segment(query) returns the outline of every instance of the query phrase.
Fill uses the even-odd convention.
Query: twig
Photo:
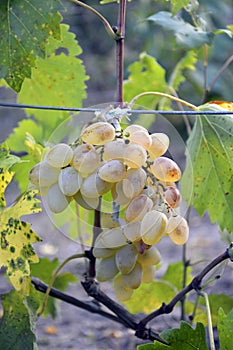
[[[210,92],[213,88],[216,82],[221,75],[224,71],[233,61],[233,55],[231,55],[225,62],[221,68],[220,68],[215,77],[210,84],[208,90],[206,91]]]

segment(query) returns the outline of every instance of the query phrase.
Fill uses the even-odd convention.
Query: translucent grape
[[[126,274],[130,273],[133,269],[136,263],[138,255],[138,253],[134,246],[132,244],[128,244],[117,250],[115,258],[116,260],[116,264],[118,269],[122,274]]]
[[[130,143],[135,143],[140,145],[146,149],[148,150],[151,146],[152,145],[152,141],[151,137],[147,131],[146,131],[139,130],[132,133],[131,132],[127,138],[125,135],[126,139],[130,140]]]
[[[126,238],[123,233],[123,231],[121,227],[117,227],[119,228],[115,228],[105,231],[104,231],[98,236],[98,240],[100,239],[104,247],[109,248],[118,248],[127,244],[127,242]]]
[[[98,281],[103,282],[113,278],[118,272],[118,270],[115,261],[115,256],[110,256],[110,257],[98,260],[96,266],[96,277]]]
[[[154,159],[161,156],[162,155],[166,152],[169,146],[169,139],[167,135],[163,133],[154,133],[150,135],[152,142],[152,143],[149,149],[148,147],[148,152],[151,159]]]
[[[111,141],[115,138],[115,131],[114,127],[110,124],[106,122],[98,122],[88,126],[83,130],[81,134],[81,138],[84,142],[89,143],[95,145],[103,145]]]
[[[115,277],[113,285],[114,286],[114,290],[115,294],[118,299],[118,300],[123,301],[129,300],[133,293],[133,289],[127,287],[123,280],[122,276],[120,275],[119,275]]]
[[[172,241],[173,242],[178,245],[182,245],[186,243],[189,237],[189,227],[187,222],[182,216],[178,215],[169,218],[167,229],[166,231]]]
[[[161,256],[158,250],[155,246],[151,246],[148,250],[147,248],[144,253],[138,255],[138,259],[137,259],[140,264],[144,267],[145,266],[151,266],[155,265],[159,263],[161,259]]]
[[[58,184],[56,183],[48,190],[47,201],[49,207],[51,211],[55,213],[59,213],[66,209],[66,208],[69,204],[69,199],[62,193]]]
[[[139,221],[142,220],[146,213],[151,210],[152,206],[153,206],[153,202],[150,198],[143,194],[134,198],[130,203],[128,207],[125,212],[125,216],[126,220],[131,222],[135,221]]]
[[[156,158],[150,168],[151,171],[156,178],[162,181],[169,182],[175,182],[181,179],[181,171],[177,164],[172,160],[166,157],[158,157],[160,158]]]
[[[125,141],[121,139],[117,139],[115,140],[110,142],[104,145],[103,160],[107,161],[115,159],[118,160],[124,161],[124,153],[126,146]]]
[[[123,134],[124,137],[126,137],[131,134],[136,133],[134,132],[141,131],[148,132],[147,129],[140,125],[136,124],[132,124],[128,126],[127,126],[124,131]]]
[[[142,220],[141,225],[141,231],[140,231],[143,242],[149,245],[152,245],[158,243],[161,239],[166,230],[167,226],[167,218],[165,214],[155,210],[151,210],[151,211],[145,214]]]
[[[130,198],[126,197],[123,191],[123,185],[122,181],[118,183],[115,184],[117,185],[112,188],[112,192],[113,200],[114,200],[116,204],[121,205],[128,205],[130,201]]]
[[[107,182],[101,179],[97,173],[93,173],[84,179],[80,190],[82,195],[89,198],[95,198],[101,196],[110,190],[112,186],[112,183]]]
[[[170,207],[175,208],[177,208],[178,207],[180,203],[181,197],[180,193],[178,189],[172,186],[169,186],[166,190],[164,194],[164,198]]]
[[[73,157],[73,151],[70,146],[64,143],[59,143],[51,148],[47,153],[45,157],[45,159],[50,165],[54,167],[61,168],[66,166],[69,165]]]
[[[142,283],[150,283],[154,281],[155,271],[156,271],[154,266],[142,266]]]
[[[103,180],[111,183],[115,183],[120,181],[125,178],[126,174],[126,170],[125,166],[121,161],[117,160],[111,160],[106,163],[101,167],[99,169],[98,173],[99,177]]]
[[[141,146],[137,144],[128,144],[126,148],[124,154],[124,163],[131,168],[139,168],[145,165],[147,158],[147,154],[145,149]]]
[[[141,239],[140,230],[140,222],[131,222],[123,226],[123,231],[125,236],[129,242],[139,241],[137,240]]]
[[[34,166],[31,170],[29,174],[29,180],[35,185],[39,188],[40,187],[49,187],[58,181],[58,177],[60,172],[60,169],[53,167],[48,163],[46,161],[42,161]]]
[[[66,196],[71,196],[78,192],[82,183],[83,180],[80,174],[72,167],[69,167],[62,169],[59,175],[58,182],[60,189]]]
[[[71,164],[75,169],[81,173],[83,177],[85,177],[94,172],[98,169],[101,163],[100,156],[99,154],[92,145],[88,144],[84,144],[77,146],[74,151],[73,158]]]
[[[127,172],[126,177],[123,181],[123,191],[126,197],[131,198],[132,198],[140,194],[142,191],[146,183],[146,180],[147,176],[145,171],[141,168],[137,169],[129,169]]]
[[[90,198],[83,196],[79,190],[73,197],[74,199],[77,203],[78,204],[84,208],[88,210],[92,210],[97,208],[99,204],[99,199],[98,197]]]
[[[142,268],[140,264],[138,263],[136,263],[132,271],[128,274],[122,274],[122,278],[127,287],[133,289],[137,289],[140,285],[142,281]]]

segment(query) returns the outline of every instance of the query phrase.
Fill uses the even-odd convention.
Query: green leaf
[[[223,310],[222,308],[219,309],[218,318],[218,324],[217,326],[219,335],[220,343],[221,350],[231,350],[233,345],[233,309],[226,315]]]
[[[36,350],[36,338],[34,333],[35,325],[35,315],[33,318],[33,310],[31,310],[29,314],[29,307],[33,306],[25,303],[25,299],[23,295],[15,291],[11,291],[10,293],[2,296],[2,303],[4,310],[3,318],[0,321],[0,349],[9,350]]]
[[[184,7],[188,5],[190,1],[191,0],[171,0],[172,4],[172,14],[174,15]]]
[[[30,268],[29,263],[35,263],[39,260],[33,249],[32,243],[40,241],[40,239],[31,228],[31,224],[20,220],[20,216],[39,212],[41,209],[39,206],[39,200],[35,199],[36,191],[29,191],[22,194],[11,207],[1,209],[0,214],[1,221],[0,222],[0,267],[4,265],[7,269],[7,274],[12,284],[17,291],[23,290],[26,295],[29,291],[29,282],[28,278],[30,274]],[[3,172],[0,181],[0,188],[5,190],[6,184],[5,179],[7,175],[9,182],[14,174],[7,172]],[[4,196],[3,197],[3,201],[5,201]]]
[[[16,163],[20,162],[20,158],[14,155],[9,154],[9,150],[2,146],[0,149],[0,174],[3,170],[7,170],[9,169]]]
[[[233,150],[232,146],[233,126],[233,119],[232,115],[203,115],[197,117],[192,131],[187,144],[188,152],[186,152],[187,162],[186,168],[181,181],[181,186],[184,199],[196,208],[199,214],[202,215],[208,210],[210,218],[212,222],[217,222],[222,230],[226,229],[228,232],[233,233],[233,218],[232,214],[233,192]],[[199,108],[202,110],[224,111],[221,107],[214,105],[205,105]]]
[[[183,287],[183,268],[184,270],[183,263],[181,262],[177,262],[175,263],[169,264],[169,265],[166,272],[162,278],[162,280],[166,281],[176,288],[177,291],[180,291]],[[188,284],[191,282],[192,278],[191,271],[192,271],[190,267],[187,268],[186,283]]]
[[[37,0],[19,0],[15,1],[9,0],[1,0],[0,5],[0,32],[5,34],[1,35],[0,56],[1,65],[0,70],[0,78],[4,78],[10,86],[18,93],[25,78],[30,78],[31,74],[31,68],[36,66],[36,56],[45,57],[45,49],[46,43],[50,37],[59,39],[60,35],[60,29],[59,25],[61,18],[57,11],[61,8],[60,0],[42,1],[39,4]]]
[[[57,258],[51,261],[47,258],[41,258],[38,264],[31,265],[31,275],[40,279],[44,282],[48,284],[51,278],[54,271],[59,265],[59,261]],[[68,284],[71,283],[77,282],[77,278],[69,272],[63,272],[57,277],[53,286],[58,289],[63,291],[67,289]],[[58,304],[56,299],[52,297],[49,297],[43,315],[46,316],[49,314],[54,318],[56,317],[58,308]],[[33,299],[37,301],[38,305],[42,304],[44,297],[42,293],[32,289],[30,295]]]
[[[135,62],[129,66],[128,70],[130,74],[128,78],[124,84],[124,97],[125,101],[129,102],[132,98],[139,94],[143,92],[151,91],[166,92],[168,91],[168,87],[165,78],[165,71],[163,67],[159,65],[155,58],[148,55],[143,52],[140,56],[140,60]],[[154,108],[156,104],[162,98],[151,95],[140,98],[137,103],[148,108]]]
[[[196,328],[197,329],[193,329],[187,322],[181,321],[179,330],[178,328],[171,329],[164,331],[159,336],[169,343],[169,346],[156,342],[155,343],[153,348],[146,348],[147,344],[138,347],[138,350],[145,350],[149,349],[158,350],[164,350],[168,349],[173,350],[191,350],[195,349],[202,350],[208,350],[206,342],[205,330],[203,325],[201,323],[197,323]]]
[[[170,86],[175,90],[177,91],[181,83],[185,81],[185,79],[186,79],[184,75],[187,69],[188,70],[195,70],[195,65],[197,61],[197,54],[194,50],[190,50],[176,65],[169,80],[169,86]]]
[[[206,44],[211,45],[213,40],[214,34],[211,32],[206,32],[200,29],[195,27],[188,23],[177,17],[172,15],[172,13],[164,11],[161,11],[149,17],[148,20],[152,21],[163,28],[163,30],[170,31],[174,33],[176,40],[177,44],[181,47],[188,49],[199,48]]]
[[[31,79],[25,79],[18,97],[19,103],[28,103],[38,105],[75,107],[81,105],[83,100],[86,96],[85,89],[86,87],[84,82],[88,78],[85,74],[85,70],[81,60],[76,56],[81,53],[81,49],[76,40],[74,34],[69,32],[69,26],[63,24],[61,27],[61,42],[51,37],[46,47],[46,60],[39,57],[36,60],[36,68],[32,69]],[[63,111],[33,110],[33,115],[43,129],[43,140],[47,140],[51,135],[51,131],[56,129],[56,127],[66,120],[69,116],[68,112]],[[62,129],[63,133],[62,137],[67,134],[66,125],[64,124]],[[30,116],[31,110],[25,110]]]
[[[136,290],[134,292],[132,296],[129,300],[124,303],[128,310],[132,313],[138,313],[140,312],[149,313],[161,306],[163,302],[167,303],[174,297],[176,293],[173,287],[168,283],[164,281],[158,281],[147,284],[143,284]]]

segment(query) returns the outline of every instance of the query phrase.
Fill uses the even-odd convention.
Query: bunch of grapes
[[[149,134],[145,128],[139,125],[129,125],[124,130],[116,131],[112,124],[103,121],[90,124],[84,128],[78,141],[72,145],[61,143],[54,146],[46,154],[43,161],[32,168],[28,179],[37,187],[42,195],[46,196],[49,208],[55,213],[63,211],[69,204],[71,200],[75,200],[77,204],[88,210],[98,209],[101,197],[110,191],[114,210],[112,214],[113,220],[105,224],[101,232],[94,243],[93,255],[97,258],[96,271],[96,276],[99,281],[105,281],[114,278],[114,287],[116,295],[120,300],[127,300],[142,282],[147,283],[153,281],[156,266],[160,260],[160,254],[155,245],[160,241],[163,236],[169,236],[174,243],[180,245],[187,241],[189,234],[188,222],[179,214],[179,207],[181,196],[175,182],[180,181],[181,171],[177,164],[172,160],[164,155],[169,145],[169,137],[163,133]]]

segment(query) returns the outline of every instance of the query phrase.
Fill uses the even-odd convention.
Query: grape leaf
[[[174,15],[180,10],[184,7],[188,5],[190,1],[191,0],[171,0],[172,4],[172,14]]]
[[[47,258],[41,258],[38,264],[31,265],[31,275],[40,279],[44,282],[48,284],[54,271],[59,265],[59,261],[57,258],[51,261]],[[64,272],[59,274],[54,283],[53,287],[63,291],[67,288],[68,284],[72,282],[77,282],[77,278],[69,272]],[[58,302],[54,297],[49,297],[43,315],[46,316],[49,314],[54,318],[56,317],[58,309]],[[40,305],[42,304],[44,297],[43,293],[36,291],[33,287],[30,292],[30,297],[34,300]]]
[[[9,169],[16,163],[20,162],[20,158],[14,155],[10,154],[8,148],[6,148],[3,146],[1,146],[0,151],[0,170],[1,168],[0,173],[4,170],[8,170]]]
[[[223,310],[222,308],[219,309],[218,318],[218,324],[217,326],[219,335],[220,345],[222,350],[230,350],[232,349],[233,341],[233,309],[226,315]]]
[[[25,79],[18,97],[19,103],[28,103],[38,105],[75,107],[81,105],[82,101],[86,96],[85,89],[86,87],[84,82],[88,78],[85,74],[85,70],[81,60],[76,56],[81,53],[81,49],[76,40],[74,34],[69,32],[69,26],[63,24],[61,27],[61,41],[50,38],[46,47],[46,60],[39,57],[36,60],[36,68],[32,69],[31,79]],[[55,130],[62,122],[68,118],[68,112],[62,111],[40,110],[34,110],[33,114],[35,118],[43,128],[43,141],[47,140],[51,133],[51,130]],[[62,137],[68,133],[65,123],[62,128],[63,133]],[[30,115],[31,110],[26,109],[27,114]],[[61,140],[55,140],[56,142]]]
[[[152,348],[152,344],[141,345],[136,348],[139,350],[164,350],[168,349],[173,350],[191,350],[195,349],[202,350],[208,350],[208,347],[206,343],[206,339],[204,326],[200,323],[197,323],[196,328],[197,329],[193,329],[187,322],[181,321],[179,330],[178,328],[171,329],[164,331],[160,334],[160,337],[169,343],[169,346],[159,343],[155,341]]]
[[[180,291],[183,287],[183,268],[184,270],[183,263],[181,262],[175,262],[177,263],[172,263],[168,266],[167,270],[162,278],[162,280],[166,281],[176,288],[177,291]],[[188,267],[186,273],[187,273],[186,278],[186,283],[188,284],[191,282],[192,278],[191,271],[191,267]],[[175,278],[173,277],[176,276]]]
[[[149,17],[148,20],[151,21],[160,26],[165,30],[173,32],[175,36],[177,44],[181,47],[188,49],[199,48],[206,44],[211,45],[214,37],[214,34],[211,32],[206,32],[200,29],[195,27],[188,23],[177,17],[172,15],[172,13],[165,11],[161,11]]]
[[[33,310],[29,311],[30,305],[25,303],[25,298],[22,294],[17,292],[14,290],[8,294],[2,295],[2,302],[4,310],[3,318],[0,321],[0,349],[9,350],[36,350],[36,338],[34,333],[35,325],[35,317],[30,316],[33,314]]]
[[[199,214],[202,215],[208,210],[210,218],[212,222],[217,222],[222,230],[226,229],[228,232],[233,233],[233,218],[232,214],[233,192],[233,150],[232,146],[233,126],[233,119],[231,115],[203,115],[197,117],[192,131],[187,144],[188,151],[186,152],[187,164],[181,182],[181,187],[184,199],[196,208]],[[219,105],[208,105],[200,107],[200,110],[224,111]]]
[[[135,290],[130,300],[124,302],[124,303],[128,310],[132,313],[138,313],[140,312],[149,313],[161,306],[163,302],[169,302],[175,295],[175,290],[170,284],[165,281],[157,281],[150,283],[146,284],[142,284],[137,290]]]
[[[31,228],[31,224],[20,220],[20,216],[39,212],[41,210],[39,206],[39,200],[35,199],[36,191],[29,191],[22,194],[11,207],[2,208],[0,212],[1,221],[0,222],[0,267],[4,265],[7,269],[7,273],[12,284],[17,291],[23,290],[25,293],[29,293],[29,282],[28,277],[30,274],[30,269],[29,262],[35,263],[38,262],[38,258],[33,249],[32,243],[40,241],[40,239]],[[0,188],[5,188],[6,186],[5,176],[8,176],[9,181],[12,179],[13,173],[3,172],[0,181]],[[3,200],[5,201],[4,195]]]
[[[170,86],[175,90],[177,91],[181,83],[185,81],[185,77],[184,74],[187,69],[194,70],[195,70],[195,64],[197,61],[197,54],[194,50],[190,50],[176,65],[169,80],[169,86]]]
[[[45,57],[45,48],[48,38],[53,37],[59,39],[60,35],[60,29],[59,25],[61,18],[57,11],[62,8],[59,0],[43,1],[39,2],[36,0],[19,0],[15,1],[9,0],[1,0],[0,5],[0,32],[5,34],[1,35],[0,56],[1,65],[0,70],[0,78],[4,78],[12,89],[19,92],[24,79],[31,77],[31,67],[36,67],[36,56]]]
[[[152,57],[144,53],[140,54],[140,60],[135,62],[129,66],[128,70],[130,74],[128,78],[124,84],[124,97],[125,101],[129,102],[133,97],[143,92],[151,91],[166,92],[168,91],[168,86],[165,79],[165,70],[159,64],[154,57]],[[149,96],[144,96],[138,100],[140,104],[148,108],[154,108],[156,104],[162,98],[155,96],[151,95]]]

